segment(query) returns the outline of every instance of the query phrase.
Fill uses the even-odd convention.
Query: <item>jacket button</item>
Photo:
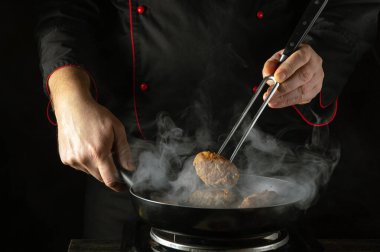
[[[140,85],[140,89],[142,92],[146,92],[149,88],[148,84],[146,83],[141,83]]]
[[[139,14],[143,14],[145,11],[145,7],[141,5],[139,6],[137,6],[137,11]]]
[[[264,18],[264,12],[261,10],[260,9],[257,13],[257,18],[261,20],[262,19]]]
[[[256,84],[255,87],[254,85],[252,89],[253,93],[256,93],[258,88],[258,86]]]

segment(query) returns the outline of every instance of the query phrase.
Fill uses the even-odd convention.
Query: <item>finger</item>
[[[304,99],[303,94],[302,87],[299,88],[285,95],[277,97],[276,98],[271,100],[268,105],[272,108],[282,108],[297,104],[301,103],[303,100]]]
[[[90,172],[86,169],[78,165],[68,165],[73,168],[74,168],[74,169],[85,173],[90,175]]]
[[[93,177],[102,183],[103,183],[102,179],[99,173],[96,169],[88,169],[88,168],[81,165],[69,165],[76,170],[83,172]]]
[[[125,184],[121,183],[118,178],[119,177],[116,169],[115,165],[111,156],[109,156],[102,159],[100,159],[97,164],[100,174],[105,185],[113,190],[117,192],[124,191],[126,188]]]
[[[101,182],[103,182],[99,172],[97,169],[93,169],[94,166],[90,164],[90,163],[89,159],[84,156],[86,155],[82,155],[79,157],[74,155],[70,153],[64,153],[66,154],[62,154],[62,159],[61,157],[62,162],[66,165],[68,165],[75,169],[83,172],[92,176]]]
[[[315,70],[316,66],[312,64],[306,64],[300,68],[288,79],[280,85],[277,91],[274,96],[279,96],[284,95],[293,91],[305,84],[310,82],[315,76]]]
[[[262,71],[263,78],[268,76],[273,75],[277,68],[279,64],[279,60],[283,51],[284,50],[281,50],[272,55],[265,63],[263,68]]]
[[[302,46],[300,49],[295,52],[280,65],[277,69],[274,74],[275,79],[279,82],[282,83],[284,82],[290,77],[300,68],[305,65],[309,62],[311,57],[311,53],[310,46]]]
[[[99,182],[104,183],[104,182],[98,169],[88,169],[88,171],[87,169],[88,173],[98,180]]]
[[[90,173],[75,160],[77,159],[67,157],[66,155],[60,153],[60,155],[61,161],[64,165],[69,166],[75,169],[76,170],[81,171],[88,174]]]
[[[269,106],[273,108],[282,108],[298,104],[304,104],[310,102],[315,96],[314,92],[306,92],[306,85],[303,85],[289,93],[285,95],[274,98],[269,102]]]
[[[115,149],[118,160],[121,166],[125,169],[130,171],[134,171],[136,168],[133,161],[131,152],[130,147],[128,143],[126,134],[125,130],[123,126],[116,126],[115,128],[114,126],[115,144]]]
[[[87,164],[82,164],[82,168],[83,167],[86,169],[87,173],[94,177],[95,178],[102,183],[104,183],[100,173],[98,169],[95,165]]]
[[[103,181],[98,170],[99,169],[95,169],[91,168],[91,166],[81,162],[79,162],[73,159],[73,160],[63,162],[64,164],[69,166],[75,169],[76,170],[80,171],[92,176],[98,180],[99,181],[103,183]]]

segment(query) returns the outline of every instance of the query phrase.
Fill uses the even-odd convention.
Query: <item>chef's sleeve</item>
[[[50,76],[55,70],[68,66],[73,66],[82,68],[89,73],[93,62],[96,62],[96,44],[99,27],[101,26],[100,15],[100,8],[97,0],[46,0],[41,2],[38,6],[39,17],[36,29],[36,37],[38,44],[40,63],[45,93],[49,95],[47,83]]]
[[[320,55],[323,60],[323,67],[325,75],[322,89],[319,96],[314,99],[309,106],[296,105],[295,108],[307,122],[312,125],[323,125],[329,123],[335,116],[338,104],[338,97],[361,58],[366,51],[373,46],[377,33],[376,31],[380,6],[380,0],[329,0],[328,4],[310,31],[305,41]]]

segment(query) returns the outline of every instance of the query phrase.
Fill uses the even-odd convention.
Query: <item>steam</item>
[[[171,189],[165,200],[170,202],[173,198],[173,203],[184,202],[187,198],[189,193],[195,190],[201,184],[195,172],[192,163],[194,156],[198,151],[210,148],[210,146],[214,144],[211,140],[211,135],[206,124],[209,120],[204,112],[203,113],[195,113],[200,116],[199,120],[202,122],[201,127],[194,134],[190,135],[182,129],[177,127],[171,118],[166,113],[161,113],[157,118],[157,137],[156,142],[148,142],[140,140],[135,141],[132,145],[133,155],[138,157],[138,168],[133,177],[134,184],[141,186],[143,190],[159,191],[170,187]],[[196,110],[201,109],[200,105],[196,103],[193,109]]]
[[[263,176],[275,177],[296,183],[299,187],[298,193],[303,194],[303,199],[300,203],[299,207],[306,210],[315,200],[320,188],[326,186],[334,170],[340,159],[340,146],[337,140],[330,136],[329,127],[314,127],[310,136],[305,142],[296,144],[282,141],[270,135],[266,134],[257,128],[252,131],[247,140],[247,145],[244,151],[247,167],[245,172]]]
[[[297,185],[297,190],[291,192],[291,199],[302,199],[299,204],[299,208],[306,209],[314,202],[320,188],[326,186],[340,158],[340,145],[330,136],[329,127],[314,127],[309,137],[303,142],[295,143],[283,140],[268,134],[256,127],[250,134],[241,150],[235,163],[242,174],[248,174],[278,178],[292,182]],[[138,190],[159,191],[163,189],[169,190],[164,199],[161,195],[151,196],[156,200],[174,204],[186,204],[190,194],[203,185],[198,177],[192,164],[195,154],[204,150],[217,151],[218,143],[212,141],[212,135],[207,123],[210,118],[203,111],[199,114],[203,123],[195,133],[190,135],[185,130],[178,128],[170,117],[164,113],[157,116],[158,136],[156,142],[136,141],[131,145],[137,158],[138,167],[133,179]],[[290,128],[282,130],[283,134],[302,131],[303,130]],[[201,106],[198,104],[193,108],[201,110]]]

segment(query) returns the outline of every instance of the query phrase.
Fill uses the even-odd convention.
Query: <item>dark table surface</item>
[[[380,252],[380,239],[367,239],[369,240],[360,239],[354,240],[356,239],[320,239],[319,242],[325,247],[325,252],[349,252],[353,251],[358,252]],[[78,239],[72,240],[69,246],[68,252],[120,252],[120,248],[121,244],[120,241],[100,240],[85,240]]]

